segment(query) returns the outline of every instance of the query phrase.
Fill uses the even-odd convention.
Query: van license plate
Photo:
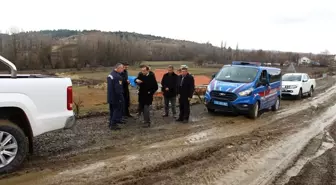
[[[228,103],[227,102],[215,101],[214,102],[215,105],[228,106]]]

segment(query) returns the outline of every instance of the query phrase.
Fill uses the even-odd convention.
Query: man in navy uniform
[[[190,100],[192,99],[194,92],[195,87],[194,80],[193,76],[188,73],[188,68],[187,66],[183,66],[181,69],[181,74],[178,78],[178,94],[180,113],[178,118],[176,121],[187,123],[189,121],[190,109]]]
[[[109,128],[112,130],[119,130],[118,124],[120,124],[124,123],[122,120],[122,111],[123,105],[125,101],[123,95],[123,80],[120,74],[124,71],[124,67],[121,63],[117,63],[114,69],[107,78],[107,82],[108,86],[107,91],[108,100],[110,112]]]
[[[129,111],[130,102],[130,98],[129,85],[130,83],[128,79],[128,68],[129,64],[126,62],[123,63],[124,67],[124,71],[121,74],[121,75],[123,79],[123,93],[125,101],[124,103],[123,112],[123,117],[124,115],[127,119],[128,118],[132,117]]]

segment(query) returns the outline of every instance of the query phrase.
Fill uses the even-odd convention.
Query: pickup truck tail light
[[[72,86],[68,86],[70,87],[67,87],[67,110],[73,110],[73,95]]]

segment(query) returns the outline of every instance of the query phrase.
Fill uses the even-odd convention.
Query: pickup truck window
[[[282,81],[301,81],[302,79],[302,75],[298,75],[293,74],[289,75],[283,75],[282,77]]]
[[[310,78],[308,74],[306,74],[306,79],[309,80]]]
[[[302,80],[308,80],[308,78],[306,74],[304,74]]]
[[[216,77],[215,79],[221,81],[229,82],[244,83],[249,83],[255,80],[256,77],[259,69],[246,67],[232,66],[226,66],[222,68],[222,69]]]

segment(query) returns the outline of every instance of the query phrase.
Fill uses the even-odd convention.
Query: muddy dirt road
[[[159,112],[155,112],[153,116],[154,126],[148,129],[142,128],[136,120],[130,120],[121,131],[113,132],[107,130],[107,117],[101,117],[88,118],[80,120],[75,130],[62,131],[45,134],[35,138],[35,154],[29,158],[22,169],[15,173],[2,176],[0,180],[0,185],[41,185],[64,184],[76,185],[83,184],[225,184],[276,184],[295,183],[295,177],[305,163],[297,157],[305,146],[314,138],[320,135],[327,126],[331,125],[335,119],[336,86],[332,86],[336,79],[330,77],[318,81],[319,87],[315,92],[315,96],[298,101],[288,100],[282,102],[282,109],[278,112],[264,112],[258,120],[251,120],[242,116],[224,115],[219,114],[209,115],[205,110],[203,105],[193,106],[192,111],[193,122],[188,124],[175,123],[171,118],[162,119]],[[299,169],[295,161],[303,164]]]

